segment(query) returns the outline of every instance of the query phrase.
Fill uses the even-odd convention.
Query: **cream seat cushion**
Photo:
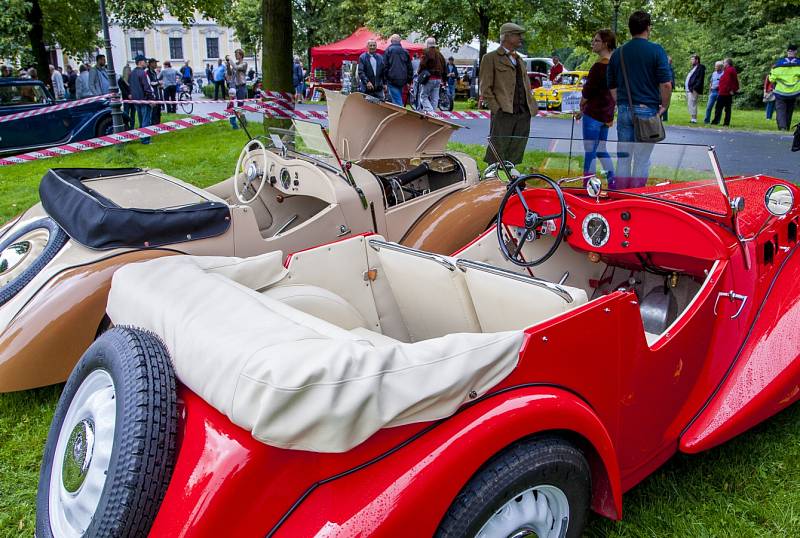
[[[464,275],[482,330],[486,332],[493,332],[524,329],[542,321],[560,314],[587,302],[588,298],[584,290],[562,285],[558,287],[570,295],[571,301],[566,300],[556,292],[531,282],[522,281],[473,268],[466,268]]]
[[[387,339],[379,344],[372,343],[373,336],[345,330],[258,292],[215,271],[202,257],[173,256],[125,266],[114,274],[107,311],[114,324],[135,326],[153,332],[163,340],[181,382],[258,439],[276,447],[324,452],[343,452],[357,445],[381,428],[442,418],[452,414],[474,394],[482,395],[512,372],[517,363],[523,339],[522,331],[450,335],[410,344]],[[228,266],[239,268],[228,272],[256,285],[281,277],[280,253],[243,260],[229,259]],[[269,278],[245,279],[249,264],[257,265]]]
[[[321,319],[347,330],[358,328],[366,328],[367,322],[359,312],[349,303],[339,295],[318,286],[303,284],[274,286],[261,293],[265,296],[274,299],[313,316]]]

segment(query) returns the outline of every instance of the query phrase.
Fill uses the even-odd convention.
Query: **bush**
[[[214,89],[214,85],[212,84],[207,84],[202,87],[202,92],[205,97],[209,99],[213,99]]]

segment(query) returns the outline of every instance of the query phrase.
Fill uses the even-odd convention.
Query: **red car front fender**
[[[621,518],[621,486],[618,464],[613,444],[605,428],[588,404],[570,392],[550,386],[526,386],[509,388],[489,396],[437,425],[420,433],[415,440],[383,458],[355,472],[343,473],[312,488],[280,527],[271,529],[276,536],[300,536],[323,535],[350,536],[359,535],[396,536],[404,535],[431,536],[458,492],[486,461],[506,447],[523,438],[546,432],[554,432],[578,444],[585,452],[592,468],[593,499],[592,509],[615,520]]]

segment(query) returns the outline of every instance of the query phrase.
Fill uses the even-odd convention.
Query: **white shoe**
[[[690,123],[697,123],[697,120],[695,118],[691,118],[693,119],[690,119]]]

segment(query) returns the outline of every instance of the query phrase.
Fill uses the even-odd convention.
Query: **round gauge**
[[[280,173],[280,177],[281,183],[284,189],[288,190],[291,185],[291,175],[287,168],[283,168]]]
[[[610,231],[609,224],[605,217],[597,213],[591,213],[584,218],[582,225],[582,231],[584,240],[590,245],[594,247],[601,247],[606,244],[610,236]]]

